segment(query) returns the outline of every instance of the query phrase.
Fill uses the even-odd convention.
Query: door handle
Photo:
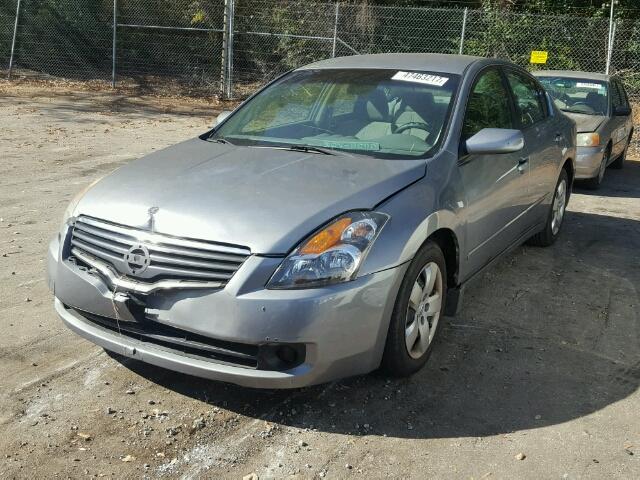
[[[557,133],[554,140],[557,143],[561,143],[559,142],[563,140],[563,135],[559,133]]]

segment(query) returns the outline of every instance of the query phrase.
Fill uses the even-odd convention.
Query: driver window
[[[488,70],[477,79],[469,97],[463,125],[463,138],[468,139],[484,128],[513,128],[513,122],[509,96],[500,73],[496,68]]]
[[[612,103],[614,108],[621,107],[624,105],[624,98],[620,91],[618,82],[614,80],[611,84],[610,87],[612,99]]]
[[[511,71],[507,73],[507,79],[516,99],[516,105],[522,126],[526,128],[546,118],[544,101],[539,90],[534,82],[520,74]]]

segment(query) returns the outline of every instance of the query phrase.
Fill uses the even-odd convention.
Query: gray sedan
[[[576,162],[576,179],[583,180],[586,187],[596,189],[601,185],[607,165],[619,169],[623,167],[628,147],[633,135],[633,125],[632,112],[626,91],[620,78],[603,74],[573,71],[538,71],[534,73],[553,98],[558,108],[575,121],[578,129],[577,143],[578,151]]]
[[[464,286],[501,255],[524,241],[550,246],[559,236],[575,173],[575,124],[557,110],[539,83],[523,69],[501,60],[426,54],[384,54],[332,59],[305,66],[276,79],[204,134],[124,166],[78,195],[68,207],[59,232],[48,247],[48,272],[57,312],[70,329],[104,348],[135,359],[188,374],[255,387],[280,388],[310,385],[381,368],[394,375],[411,375],[423,366],[431,353],[445,317],[456,313]]]

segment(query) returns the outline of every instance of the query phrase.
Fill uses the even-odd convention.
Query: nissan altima
[[[49,281],[57,313],[71,330],[108,350],[182,373],[254,387],[273,388],[299,387],[383,368],[388,374],[405,376],[416,372],[427,362],[446,317],[456,314],[464,286],[504,253],[525,241],[544,246],[552,245],[560,234],[575,172],[576,124],[558,110],[539,82],[523,69],[504,61],[463,56],[424,54],[379,54],[330,59],[299,68],[273,81],[230,113],[221,114],[215,127],[200,136],[128,164],[90,186],[72,201],[48,250]]]

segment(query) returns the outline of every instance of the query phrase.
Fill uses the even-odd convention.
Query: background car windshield
[[[608,88],[606,82],[588,79],[582,79],[555,77],[539,77],[538,79],[545,87],[554,100],[559,109],[564,111],[594,115],[606,115],[608,108]]]
[[[212,138],[222,138],[238,145],[303,145],[342,150],[379,157],[419,157],[427,155],[438,146],[448,118],[459,77],[451,74],[373,69],[341,70],[323,70],[297,70],[265,89],[246,104],[215,131]]]

